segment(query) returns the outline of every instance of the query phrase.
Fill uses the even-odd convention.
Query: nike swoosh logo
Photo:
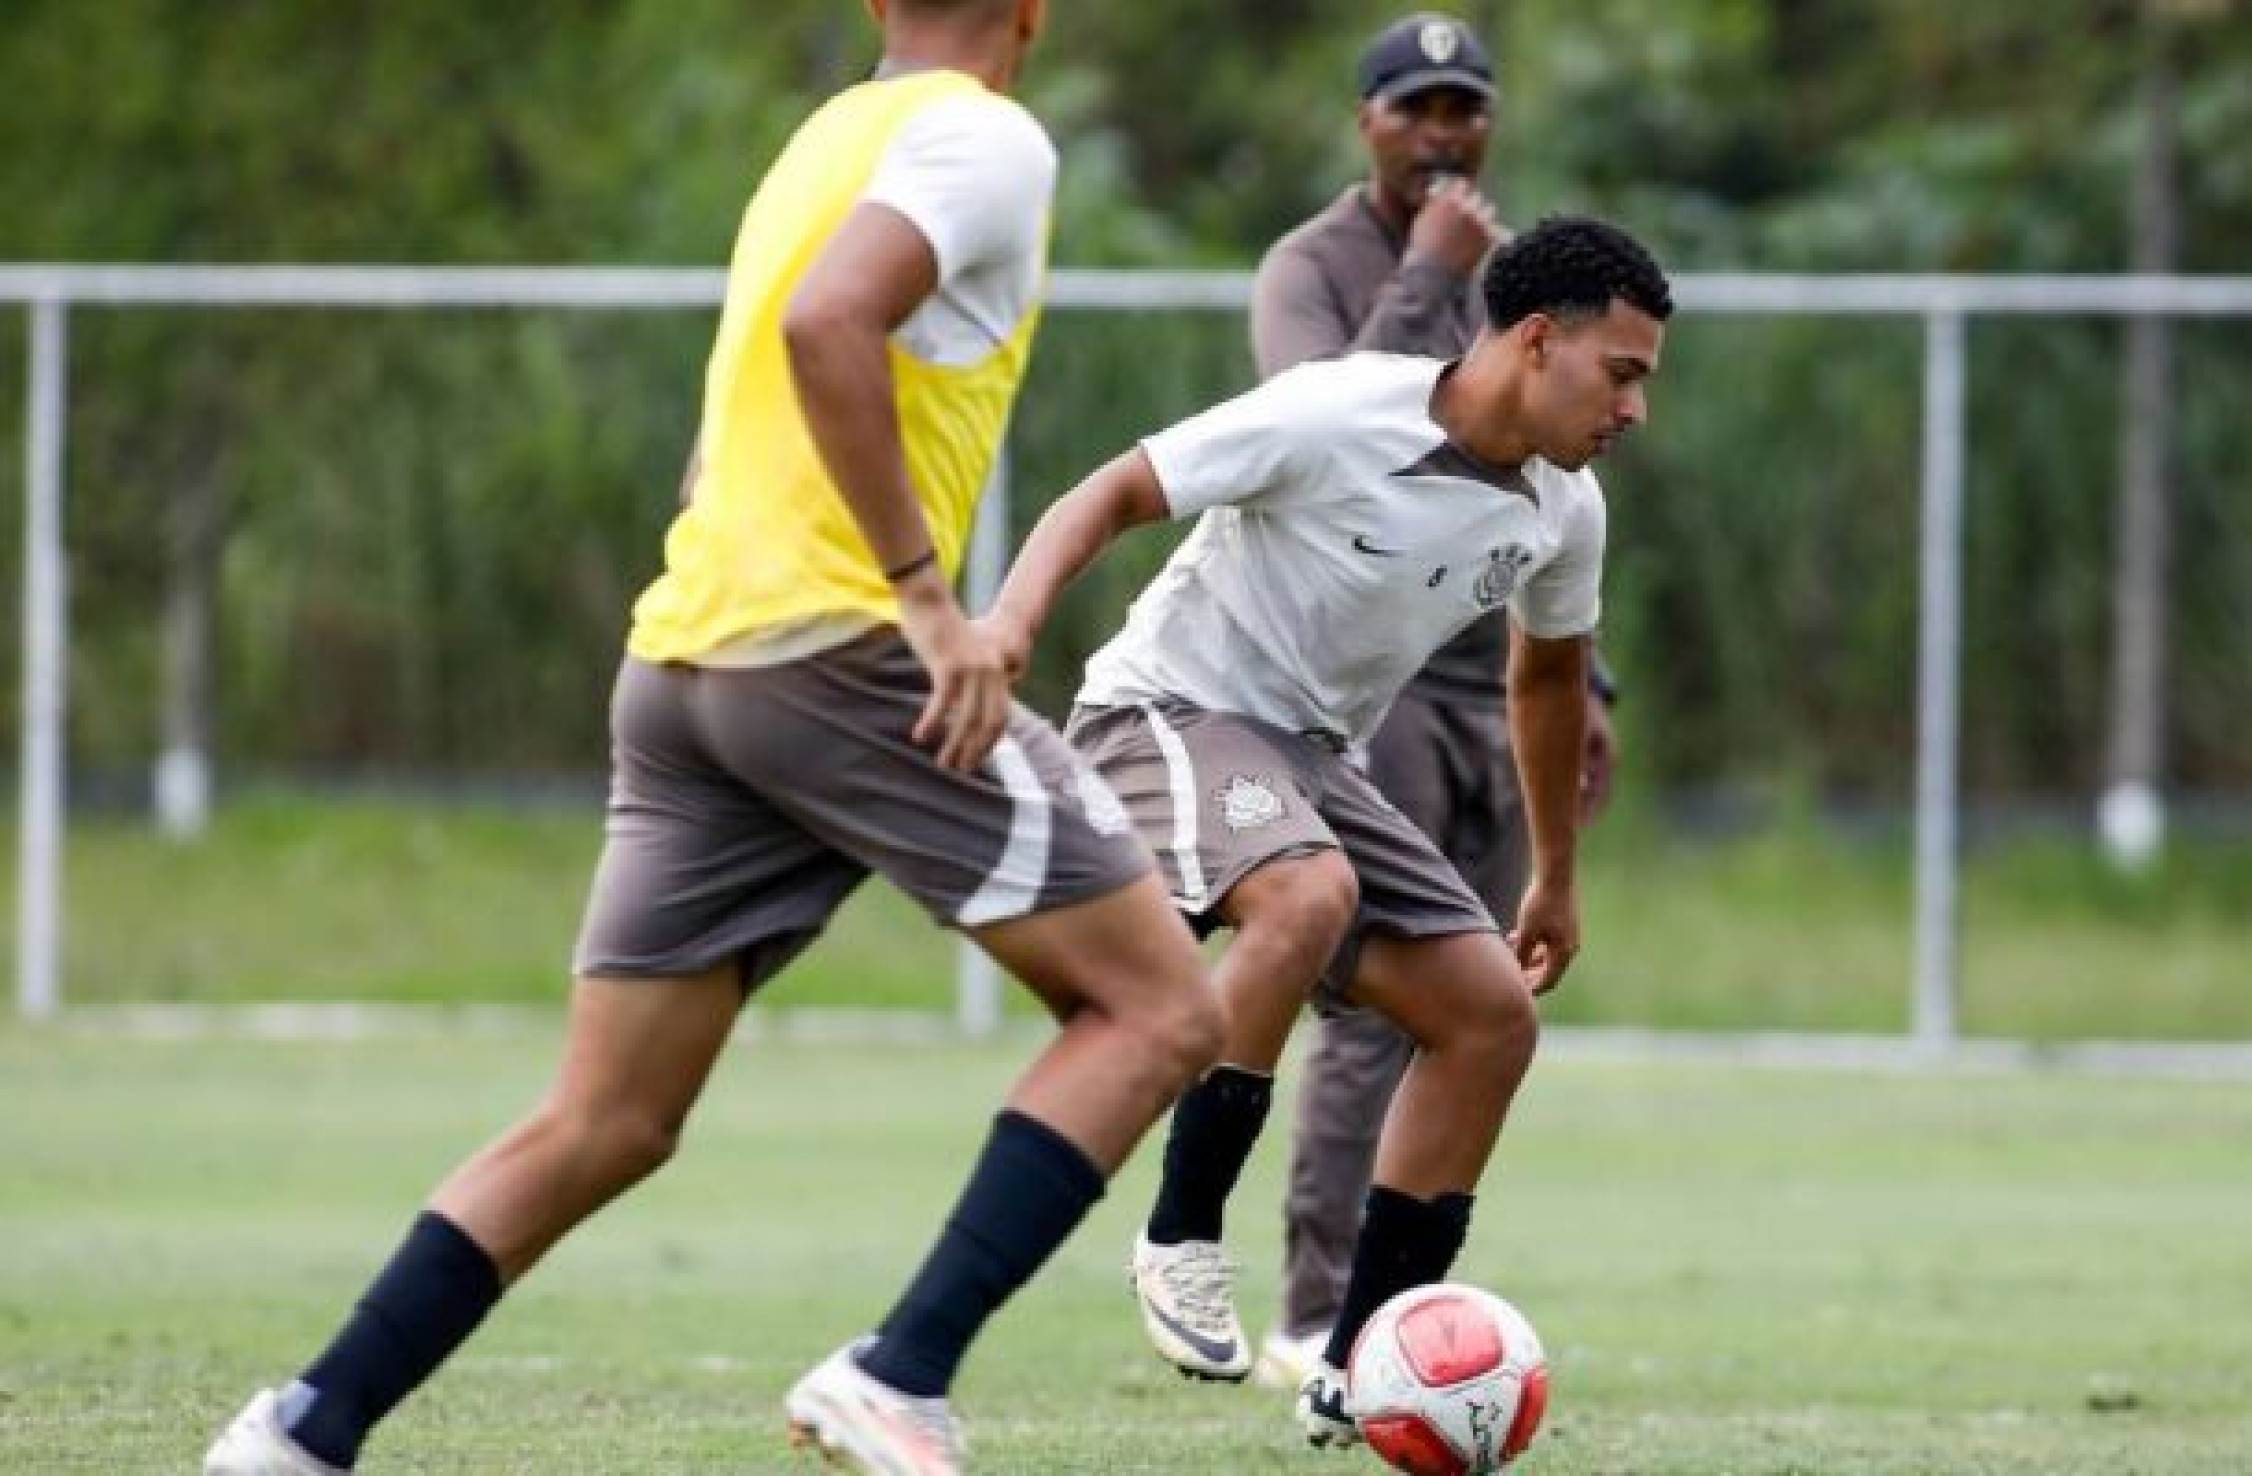
[[[1383,547],[1373,544],[1362,534],[1355,534],[1351,541],[1352,547],[1361,552],[1380,557],[1399,557],[1404,550]]]
[[[1187,1327],[1172,1317],[1162,1308],[1150,1302],[1144,1302],[1145,1309],[1157,1322],[1203,1357],[1213,1363],[1223,1365],[1231,1364],[1238,1355],[1237,1345],[1231,1340],[1217,1340],[1206,1337]]]

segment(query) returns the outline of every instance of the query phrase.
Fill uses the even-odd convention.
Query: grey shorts
[[[1428,696],[1412,684],[1398,698],[1368,746],[1368,774],[1382,793],[1435,842],[1497,919],[1512,923],[1529,880],[1529,840],[1502,706]]]
[[[1273,859],[1325,849],[1341,849],[1359,883],[1360,903],[1354,931],[1415,938],[1496,929],[1490,914],[1430,839],[1379,792],[1369,777],[1326,742],[1241,715],[1208,711],[1183,702],[1162,701],[1148,705],[1079,709],[1067,725],[1067,736],[1110,785],[1153,853],[1179,909],[1202,926],[1211,927],[1221,898],[1252,869]]]
[[[737,961],[747,990],[770,977],[808,943],[869,872],[881,873],[944,925],[969,928],[1027,915],[1112,892],[1149,871],[1151,860],[1110,792],[1045,721],[1019,706],[992,757],[972,773],[943,770],[909,735],[929,692],[927,677],[896,629],[887,625],[829,651],[781,665],[736,670],[624,661],[611,701],[612,775],[604,844],[575,952],[575,971],[583,975],[673,977]]]

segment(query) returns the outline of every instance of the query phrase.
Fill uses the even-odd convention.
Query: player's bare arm
[[[968,622],[945,579],[908,474],[898,424],[887,340],[937,287],[938,263],[929,243],[910,221],[885,205],[863,204],[854,210],[804,278],[784,317],[783,330],[802,411],[825,466],[899,597],[901,629],[931,678],[932,695],[913,732],[917,742],[936,745],[940,764],[964,770],[982,763],[1003,731],[1010,708],[1010,676],[993,641]]]
[[[1129,529],[1168,518],[1171,511],[1148,455],[1138,446],[1111,460],[1050,506],[1034,528],[1005,581],[991,613],[979,622],[1000,647],[1012,675],[1021,672],[1030,650],[1061,591],[1113,541]]]
[[[1582,767],[1586,739],[1587,687],[1591,643],[1586,636],[1542,640],[1515,629],[1509,667],[1508,714],[1533,849],[1533,875],[1511,940],[1535,993],[1544,993],[1561,981],[1580,945],[1575,858]]]

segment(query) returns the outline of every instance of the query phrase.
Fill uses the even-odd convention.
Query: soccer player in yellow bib
[[[1043,18],[1042,0],[872,0],[886,40],[880,71],[815,112],[774,163],[745,212],[706,382],[703,423],[661,576],[639,601],[612,702],[612,778],[604,847],[581,930],[562,1067],[543,1102],[444,1180],[328,1347],[288,1385],[256,1395],[206,1456],[209,1476],[350,1470],[369,1431],[468,1337],[503,1293],[573,1226],[666,1161],[748,994],[805,946],[870,871],[881,872],[941,922],[970,934],[1042,1000],[1061,1028],[1014,1086],[928,1259],[875,1333],[837,1350],[787,1393],[795,1437],[885,1476],[953,1476],[963,1465],[947,1391],[971,1339],[1076,1226],[1149,1124],[1218,1057],[1222,1012],[1196,949],[1118,801],[1050,727],[1014,702],[1004,649],[963,615],[950,588],[1035,332],[1056,156],[1040,126],[1004,94]]]

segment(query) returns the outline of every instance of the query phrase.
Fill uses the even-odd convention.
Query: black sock
[[[1466,1238],[1474,1197],[1466,1193],[1446,1193],[1426,1202],[1381,1185],[1370,1188],[1342,1306],[1324,1356],[1333,1367],[1343,1368],[1365,1323],[1384,1303],[1405,1290],[1445,1279]]]
[[[1145,1232],[1150,1243],[1175,1246],[1185,1241],[1217,1241],[1221,1238],[1225,1205],[1267,1117],[1273,1090],[1273,1077],[1223,1063],[1181,1097],[1173,1112],[1160,1189]]]
[[[498,1300],[503,1290],[496,1263],[474,1240],[442,1216],[428,1210],[418,1217],[389,1263],[373,1281],[332,1343],[282,1396],[281,1421],[290,1437],[313,1456],[338,1467],[351,1467],[368,1432],[468,1337]]]
[[[878,1380],[911,1395],[931,1397],[945,1394],[972,1339],[997,1308],[1034,1274],[1079,1223],[1105,1190],[1105,1174],[1080,1148],[1043,1123],[1013,1110],[997,1115],[990,1137],[948,1222],[916,1277],[884,1323],[874,1344],[857,1357],[862,1368]]]

